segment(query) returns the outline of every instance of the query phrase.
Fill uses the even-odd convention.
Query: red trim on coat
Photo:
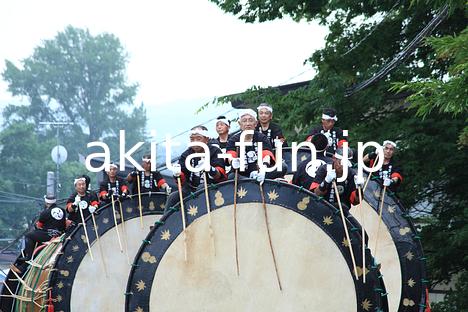
[[[165,183],[166,183],[165,179],[160,179],[157,184],[157,187],[160,188],[161,188],[161,186]]]
[[[400,180],[401,183],[403,181],[403,177],[397,172],[395,172],[391,174],[391,177],[392,179],[396,177],[397,178]]]
[[[319,183],[315,182],[314,182],[310,185],[309,190],[313,191],[314,190],[318,187],[319,187]]]

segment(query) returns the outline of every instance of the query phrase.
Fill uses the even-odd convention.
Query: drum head
[[[180,211],[172,211],[163,217],[162,222],[149,233],[136,258],[136,266],[132,269],[127,288],[126,311],[148,311],[152,309],[167,311],[268,311],[282,309],[292,311],[339,311],[346,307],[347,311],[373,310],[382,306],[379,292],[380,284],[376,270],[369,267],[366,284],[362,284],[362,278],[355,280],[352,274],[352,263],[341,220],[336,211],[311,193],[283,183],[265,182],[263,190],[271,240],[271,249],[259,184],[250,181],[239,181],[236,210],[239,275],[237,273],[234,226],[233,181],[225,182],[210,190],[211,217],[207,214],[204,192],[197,192],[193,197],[184,201],[187,226],[184,236]],[[362,240],[354,230],[351,234],[352,247],[358,250]],[[187,252],[187,261],[185,261],[185,244]],[[357,253],[355,259],[361,259]]]
[[[118,230],[120,237],[123,251],[121,251],[114,223],[112,205],[104,206],[95,217],[100,238],[100,246],[97,242],[91,216],[86,221],[86,226],[91,245],[93,257],[92,261],[86,243],[83,226],[78,226],[67,240],[63,248],[63,253],[57,260],[54,274],[50,282],[52,289],[52,296],[56,301],[54,305],[56,311],[118,311],[123,309],[125,299],[124,295],[131,264],[138,249],[151,227],[161,216],[160,212],[164,209],[166,195],[162,193],[142,194],[143,226],[141,226],[139,206],[137,196],[122,202],[125,231],[122,225],[119,210],[119,204],[115,201],[115,208],[117,212]]]
[[[382,190],[378,183],[370,181],[364,194],[363,211],[363,221],[357,207],[353,207],[350,211],[355,218],[363,225],[369,237],[368,246],[376,260],[381,266],[380,270],[383,276],[387,292],[389,311],[420,311],[420,304],[424,305],[426,300],[425,285],[425,266],[422,248],[417,234],[405,210],[396,198],[387,192],[383,203],[382,220],[379,230],[379,219],[380,203]]]

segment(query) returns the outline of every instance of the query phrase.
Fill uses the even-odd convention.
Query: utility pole
[[[41,125],[55,127],[56,129],[56,136],[57,144],[52,150],[51,154],[52,158],[56,164],[55,182],[54,193],[55,197],[59,199],[59,195],[61,186],[59,182],[60,165],[65,162],[67,157],[67,153],[66,148],[60,145],[60,128],[70,125],[75,124],[72,122],[40,122],[39,124]]]

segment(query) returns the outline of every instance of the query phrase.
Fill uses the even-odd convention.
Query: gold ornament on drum
[[[403,306],[414,306],[415,304],[416,303],[412,300],[407,298],[404,298],[403,301]]]
[[[145,290],[146,286],[145,282],[142,280],[138,281],[135,285],[137,290],[140,292],[144,290]]]
[[[57,296],[54,301],[59,302],[61,302],[63,299],[61,295],[57,295]]]
[[[397,206],[388,206],[387,210],[388,210],[389,213],[394,213],[396,209],[395,207]]]
[[[103,218],[103,221],[101,221],[105,224],[108,224],[109,222],[109,218]]]
[[[248,191],[242,187],[240,188],[239,188],[237,193],[238,197],[242,199],[244,197],[247,195]]]
[[[267,194],[270,201],[272,202],[279,198],[279,194],[275,191],[277,190],[272,190]]]
[[[69,258],[68,256],[66,260],[67,262],[68,263],[73,263],[74,259],[73,260],[73,256],[69,256]]]
[[[145,262],[153,264],[156,263],[156,257],[151,255],[149,252],[144,252],[141,257],[141,259]]]
[[[61,289],[65,286],[64,285],[62,281],[60,281],[57,285],[58,288]]]
[[[326,225],[332,225],[334,223],[332,217],[333,216],[324,216],[323,219],[323,224]]]
[[[171,235],[169,230],[164,230],[163,232],[162,230],[161,236],[161,240],[169,240],[171,236]]]
[[[150,201],[149,204],[148,209],[152,211],[155,210],[155,205],[153,201]]]
[[[399,231],[401,236],[403,236],[410,232],[412,230],[408,227],[403,227],[405,228],[401,228]]]
[[[358,277],[362,276],[363,272],[363,269],[359,266],[356,267],[356,268],[358,275]],[[365,273],[366,275],[370,272],[369,271],[366,267],[365,269]]]
[[[197,215],[198,211],[198,207],[190,205],[188,210],[188,214],[192,216],[193,217]]]
[[[141,307],[137,307],[134,312],[144,312],[144,311]]]
[[[126,210],[126,212],[130,214],[131,212],[132,214],[133,208],[131,207],[127,207]]]
[[[69,271],[65,270],[61,270],[59,271],[62,276],[67,277],[69,276]]]
[[[349,247],[349,241],[345,238],[347,237],[344,237],[342,242],[342,246],[347,247]]]
[[[414,254],[410,251],[408,251],[405,255],[406,258],[410,261],[414,258]]]
[[[304,197],[299,203],[298,201],[297,208],[300,210],[305,210],[307,207],[310,201],[310,197],[308,196]]]
[[[161,203],[160,206],[160,208],[164,210],[165,208],[165,203]]]
[[[215,201],[214,201],[216,206],[218,206],[218,207],[223,205],[225,201],[221,192],[218,190],[215,194]]]
[[[370,311],[370,310],[372,306],[372,304],[369,299],[366,298],[366,299],[362,301],[361,305],[364,310],[366,311]]]
[[[79,247],[78,245],[74,245],[73,247],[72,245],[72,251],[74,252],[78,252],[80,248]]]
[[[415,282],[413,278],[410,278],[407,282],[408,286],[412,288],[413,287],[414,287],[416,283]]]

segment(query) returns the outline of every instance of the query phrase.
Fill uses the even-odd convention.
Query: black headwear
[[[311,142],[315,147],[317,152],[321,152],[325,150],[328,146],[328,141],[327,137],[323,134],[321,133],[317,133],[319,134],[316,134],[312,137]]]

